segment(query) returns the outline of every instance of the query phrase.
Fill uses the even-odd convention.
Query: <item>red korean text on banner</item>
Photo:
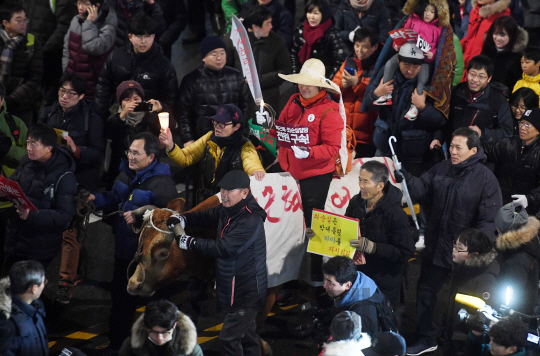
[[[290,124],[280,122],[276,122],[275,126],[277,141],[277,147],[284,147],[289,148],[292,146],[305,147],[309,147],[310,145],[309,127],[307,126]]]
[[[0,194],[7,197],[10,201],[17,201],[24,208],[36,211],[38,210],[26,196],[22,190],[17,182],[8,179],[0,176]]]
[[[415,43],[417,42],[418,35],[414,30],[401,28],[402,29],[397,29],[389,32],[390,36],[393,40],[394,42],[397,46],[401,46],[406,43],[408,42]]]

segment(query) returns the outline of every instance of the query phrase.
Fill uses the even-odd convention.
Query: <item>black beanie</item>
[[[200,52],[203,59],[209,52],[210,52],[216,49],[221,48],[225,49],[225,43],[220,37],[211,35],[204,38],[202,42],[201,41]]]

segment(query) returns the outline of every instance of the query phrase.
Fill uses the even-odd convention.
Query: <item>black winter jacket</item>
[[[457,293],[474,296],[480,298],[493,307],[498,307],[501,301],[498,297],[497,278],[500,271],[500,267],[497,261],[497,252],[494,250],[478,255],[473,255],[467,259],[463,265],[455,265],[453,270],[445,313],[444,324],[444,354],[450,356],[457,355],[456,344],[455,340],[464,340],[469,330],[461,326],[457,321],[457,317],[458,311],[465,306],[455,301],[455,297]],[[471,313],[475,310],[469,310]]]
[[[118,23],[116,30],[116,36],[115,47],[121,47],[126,45],[129,43],[128,32],[128,25],[129,19],[139,12],[143,12],[148,16],[152,18],[154,25],[154,31],[156,35],[160,35],[166,28],[166,24],[163,12],[157,0],[154,4],[150,5],[144,0],[133,0],[130,5],[129,10],[130,16],[126,17],[125,9],[122,5],[128,1],[122,0],[108,0],[113,2],[112,6],[116,12]]]
[[[415,121],[406,120],[405,116],[411,105],[412,92],[417,88],[417,78],[407,80],[402,74],[400,70],[396,70],[394,77],[393,105],[381,106],[376,106],[372,104],[377,98],[373,93],[380,82],[384,72],[384,67],[382,67],[369,82],[363,102],[371,110],[379,110],[379,120],[375,124],[375,131],[373,137],[374,144],[384,155],[389,157],[391,153],[388,143],[388,138],[392,135],[397,138],[397,143],[394,148],[400,161],[405,162],[427,162],[431,153],[429,147],[435,132],[445,125],[447,121],[444,115],[433,106],[433,99],[427,96],[425,109],[420,110]]]
[[[163,107],[163,111],[171,111],[174,105],[176,92],[178,85],[176,71],[169,59],[165,57],[159,45],[155,43],[147,52],[136,55],[130,42],[126,47],[117,48],[110,54],[102,69],[96,89],[95,100],[99,113],[103,119],[108,117],[108,110],[110,106],[116,99],[116,89],[121,82],[128,80],[135,80],[143,87],[145,96],[144,100],[153,99],[159,100]]]
[[[96,178],[98,173],[97,169],[99,164],[103,161],[105,148],[103,134],[103,123],[92,103],[82,99],[77,106],[65,114],[58,101],[52,106],[44,109],[38,121],[54,128],[68,131],[69,135],[77,146],[79,150],[72,154],[76,164],[76,169],[75,174],[77,181],[81,188],[91,191],[96,189],[97,182]]]
[[[345,46],[339,33],[335,27],[331,26],[324,34],[320,42],[317,43],[312,46],[312,51],[309,58],[315,58],[320,60],[324,63],[326,71],[325,75],[328,79],[332,80],[334,76],[346,58]],[[300,24],[295,30],[290,53],[291,51],[292,73],[299,73],[302,66],[298,54],[302,48],[305,42],[304,35],[304,24]]]
[[[186,220],[186,225],[217,227],[217,233],[216,240],[197,238],[191,244],[192,248],[210,257],[216,258],[216,280],[218,299],[218,304],[223,311],[230,312],[243,308],[257,308],[263,306],[266,300],[267,280],[266,255],[266,241],[264,224],[266,213],[251,194],[231,208],[226,208],[221,205],[205,211],[188,213],[183,215]]]
[[[177,105],[179,132],[183,142],[198,139],[213,129],[212,123],[208,118],[216,114],[220,105],[230,103],[234,104],[242,111],[245,122],[249,118],[248,107],[249,103],[253,100],[249,92],[249,88],[241,72],[235,69],[225,66],[221,71],[215,71],[206,67],[204,64],[185,76],[182,81],[177,97]]]
[[[515,52],[510,50],[490,52],[486,50],[483,54],[488,56],[493,60],[494,68],[496,69],[493,73],[491,82],[498,82],[510,89],[513,89],[517,81],[522,79],[521,60],[522,56],[522,52]]]
[[[43,260],[55,257],[60,250],[62,241],[63,231],[67,229],[76,213],[76,208],[74,197],[77,192],[77,184],[75,176],[75,162],[69,153],[61,147],[56,147],[51,157],[44,163],[30,160],[27,155],[23,158],[19,167],[10,178],[17,181],[24,193],[38,210],[30,211],[26,221],[21,219],[18,214],[12,214],[7,223],[5,235],[5,248],[6,254],[29,259]]]
[[[489,83],[482,94],[471,102],[469,98],[467,82],[464,82],[457,85],[453,90],[451,98],[449,120],[445,128],[445,137],[437,137],[442,143],[445,138],[447,143],[451,142],[451,136],[454,130],[460,127],[466,127],[476,125],[481,129],[482,133],[481,137],[483,141],[497,141],[505,137],[510,137],[513,133],[513,127],[512,116],[509,103],[501,91],[507,89],[497,83]]]
[[[22,0],[22,4],[26,12],[26,16],[29,21],[27,28],[27,33],[31,33],[35,35],[37,40],[43,48],[43,52],[48,54],[52,53],[56,53],[60,55],[63,47],[64,39],[72,19],[77,13],[76,2],[69,0],[57,0],[54,2],[56,10],[52,11],[50,1],[38,0]]]
[[[247,31],[252,50],[253,56],[255,60],[263,97],[265,102],[269,104],[274,109],[278,110],[280,96],[279,87],[283,81],[277,74],[290,74],[292,70],[291,67],[291,61],[286,43],[282,37],[270,30],[269,37],[262,37],[257,39],[251,31]],[[224,38],[227,52],[227,66],[233,67],[242,72],[241,63],[238,54],[231,41],[229,32]],[[254,101],[250,100],[254,105]]]
[[[499,182],[504,204],[512,202],[511,194],[522,194],[526,195],[528,203],[527,212],[532,215],[536,214],[540,209],[540,139],[537,139],[527,146],[524,145],[522,140],[517,136],[503,138],[495,142],[483,142],[484,151],[489,161],[495,163],[495,168],[494,173]]]
[[[383,190],[384,194],[371,211],[366,212],[366,203],[359,194],[352,198],[347,208],[345,215],[360,220],[360,234],[376,244],[376,252],[372,254],[365,254],[366,264],[358,266],[358,270],[364,273],[374,281],[383,293],[395,307],[399,304],[400,293],[403,277],[409,258],[413,256],[415,249],[408,217],[401,207],[402,192],[388,182]]]
[[[491,171],[483,165],[487,158],[481,148],[466,161],[453,165],[450,159],[440,162],[419,178],[411,176],[407,177],[407,183],[412,200],[419,202],[425,208],[427,223],[425,230],[425,245],[424,258],[438,266],[451,269],[453,265],[452,256],[453,245],[462,231],[468,228],[476,228],[482,231],[494,242],[496,229],[494,223],[495,217],[502,204],[501,192],[497,180]]]
[[[336,29],[340,32],[343,42],[351,52],[353,48],[353,43],[350,41],[349,36],[350,32],[355,30],[358,26],[362,28],[367,27],[372,29],[379,34],[379,42],[384,43],[389,36],[389,31],[393,30],[390,14],[383,0],[373,0],[370,8],[359,16],[359,13],[351,6],[349,1],[342,1],[338,9],[334,14],[335,25]]]
[[[14,52],[11,68],[11,74],[9,78],[3,82],[6,90],[5,101],[10,112],[18,113],[32,111],[36,106],[36,100],[40,98],[41,84],[43,73],[43,55],[41,43],[33,34],[27,33],[16,48]],[[5,46],[4,40],[0,39],[0,53],[4,50]]]
[[[512,230],[498,236],[496,242],[496,247],[499,252],[501,259],[501,270],[498,290],[504,294],[508,286],[511,286],[513,290],[513,296],[510,307],[518,311],[529,315],[533,314],[534,309],[537,304],[539,271],[540,247],[539,237],[540,223],[536,217],[528,217],[528,223],[516,230]]]
[[[272,26],[274,31],[284,39],[286,43],[288,48],[290,48],[292,42],[294,27],[294,20],[290,12],[283,6],[279,0],[271,0],[266,6],[272,13]],[[249,0],[242,6],[241,13],[242,18],[246,18],[249,10],[253,5],[258,4],[258,0]]]

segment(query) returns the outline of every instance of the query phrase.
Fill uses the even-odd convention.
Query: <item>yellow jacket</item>
[[[523,79],[518,81],[514,87],[513,92],[520,88],[525,87],[532,89],[536,94],[540,96],[540,73],[534,77],[527,75],[523,72]]]
[[[204,158],[207,144],[210,148],[209,152],[215,157],[216,165],[216,170],[224,151],[218,146],[210,140],[214,131],[210,131],[188,147],[180,149],[176,144],[172,151],[167,153],[170,158],[178,165],[182,167],[186,167],[192,165]],[[256,150],[252,143],[248,140],[243,146],[241,150],[241,158],[244,171],[249,175],[256,171],[264,171],[263,167]]]

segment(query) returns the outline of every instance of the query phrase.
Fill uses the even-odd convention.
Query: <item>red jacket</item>
[[[470,60],[474,57],[481,54],[485,35],[497,17],[510,15],[510,11],[508,7],[510,0],[500,0],[488,5],[480,6],[476,5],[476,0],[473,0],[473,8],[471,11],[469,19],[469,24],[467,36],[462,39],[461,42],[463,52],[464,66],[465,69],[463,74],[462,81],[463,82],[467,80],[467,73],[466,69]]]
[[[373,145],[373,141],[374,125],[375,121],[378,116],[378,111],[372,110],[365,112],[360,111],[365,92],[370,81],[370,73],[364,73],[373,71],[374,63],[370,68],[364,69],[360,60],[355,55],[354,59],[357,65],[359,79],[358,84],[354,87],[342,88],[342,81],[343,73],[346,61],[342,65],[332,81],[340,87],[342,92],[344,105],[347,118],[347,124],[353,129],[357,143]]]
[[[308,126],[310,139],[310,154],[308,158],[302,159],[296,158],[292,149],[281,147],[279,148],[278,159],[282,169],[290,173],[296,179],[301,180],[315,176],[333,172],[335,168],[335,158],[341,146],[341,133],[343,129],[343,120],[339,113],[338,104],[327,98],[320,99],[314,103],[305,108],[301,105],[299,97],[300,93],[292,95],[281,114],[278,121],[285,123]],[[321,115],[329,108],[334,109],[327,113],[321,122]],[[312,113],[314,117],[309,118]]]

